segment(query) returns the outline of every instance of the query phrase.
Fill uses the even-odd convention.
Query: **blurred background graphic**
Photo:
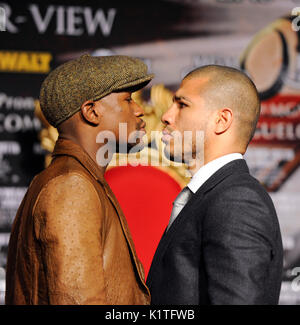
[[[149,0],[142,1],[90,0],[84,1],[38,0],[24,2],[8,1],[0,3],[0,62],[0,303],[3,303],[5,287],[5,273],[7,246],[12,222],[20,203],[33,176],[45,167],[45,157],[51,150],[40,142],[42,129],[46,127],[36,114],[40,85],[47,74],[58,65],[86,53],[93,55],[106,55],[117,54],[134,56],[142,59],[157,77],[143,92],[140,99],[148,110],[149,122],[151,113],[156,120],[148,124],[148,132],[152,128],[160,130],[159,118],[162,113],[157,95],[161,91],[166,96],[177,88],[183,76],[196,67],[208,64],[228,65],[245,71],[256,83],[262,102],[261,116],[255,136],[245,156],[251,172],[268,190],[275,204],[281,227],[285,252],[283,281],[280,304],[300,304],[300,246],[300,38],[300,19],[296,14],[300,1],[290,0]],[[147,274],[154,251],[170,215],[172,201],[187,181],[179,168],[165,168],[124,166],[109,168],[106,177],[121,204],[129,223],[139,256],[143,263]],[[129,184],[132,192],[125,191]],[[160,83],[161,88],[153,88]]]

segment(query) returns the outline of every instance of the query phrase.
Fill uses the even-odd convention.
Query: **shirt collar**
[[[243,158],[242,154],[238,153],[231,153],[233,154],[228,154],[211,161],[205,165],[200,168],[194,175],[188,184],[188,188],[194,193],[196,193],[199,188],[217,171],[228,163],[234,160],[239,159],[243,159]]]

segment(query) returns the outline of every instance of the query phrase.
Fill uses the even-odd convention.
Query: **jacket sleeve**
[[[207,275],[209,299],[212,304],[266,304],[266,284],[273,252],[272,247],[272,239],[274,235],[274,217],[275,211],[270,208],[269,204],[266,204],[266,197],[262,198],[262,193],[259,193],[255,190],[245,187],[236,186],[221,193],[208,204],[208,209],[203,226],[203,257],[205,268]]]
[[[103,209],[98,194],[90,181],[85,176],[75,173],[71,173],[53,178],[41,191],[34,209],[34,224],[36,237],[41,247],[41,254],[50,304],[107,304],[103,267],[103,250],[101,236],[103,220]]]

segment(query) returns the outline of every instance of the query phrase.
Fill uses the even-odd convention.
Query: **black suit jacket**
[[[168,231],[164,233],[154,256],[147,280],[152,298],[152,304],[192,304],[277,304],[281,285],[283,254],[282,242],[278,220],[272,201],[268,194],[255,178],[250,175],[246,163],[242,158],[231,162],[221,168],[206,181],[192,197],[177,217]]]

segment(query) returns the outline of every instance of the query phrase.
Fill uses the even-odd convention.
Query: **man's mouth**
[[[145,126],[146,128],[146,123],[144,122],[139,126],[138,131],[140,131],[146,133]]]
[[[170,132],[165,129],[162,131],[162,135],[163,134],[161,139],[164,143],[168,143],[173,137]]]

